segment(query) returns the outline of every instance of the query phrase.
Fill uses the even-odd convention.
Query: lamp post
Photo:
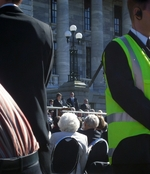
[[[77,51],[76,47],[75,46],[75,38],[77,39],[78,43],[79,44],[82,38],[82,33],[76,33],[77,28],[76,25],[71,25],[70,27],[70,31],[66,31],[65,34],[66,39],[67,37],[67,42],[68,44],[69,40],[71,40],[70,53],[70,74],[68,76],[68,81],[72,81],[79,80],[78,67]]]

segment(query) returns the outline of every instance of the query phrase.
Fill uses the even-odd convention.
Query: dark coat
[[[66,103],[71,107],[73,107],[78,111],[79,110],[79,106],[77,98],[74,98],[73,102],[71,99],[72,98],[68,98]]]
[[[50,27],[46,24],[32,17],[25,15],[18,7],[12,6],[7,6],[0,8],[0,23],[2,24],[0,28],[0,82],[5,88],[12,96],[19,106],[27,118],[32,128],[36,138],[41,148],[40,152],[48,150],[49,142],[48,134],[47,111],[46,105],[47,105],[46,87],[48,83],[52,66],[53,60],[53,46],[52,31]],[[40,161],[43,161],[40,156]]]
[[[101,138],[101,132],[100,132],[96,130],[92,129],[82,130],[81,128],[78,132],[83,134],[87,136],[88,140],[88,145],[93,141],[99,138]]]
[[[88,104],[82,104],[80,107],[80,109],[84,110],[82,111],[90,110],[90,105]]]
[[[53,105],[55,107],[63,107],[63,101],[60,102],[56,99],[55,98]]]

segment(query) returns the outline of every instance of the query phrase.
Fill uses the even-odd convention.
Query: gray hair
[[[98,127],[99,124],[99,120],[97,116],[93,114],[89,114],[89,115],[85,117],[84,123],[89,127],[94,128]]]
[[[58,121],[58,125],[61,131],[66,132],[73,132],[73,133],[77,131],[80,126],[80,123],[76,115],[72,113],[64,113],[60,118],[59,123]]]

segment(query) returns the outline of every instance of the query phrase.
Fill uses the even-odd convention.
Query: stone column
[[[130,31],[131,26],[131,22],[128,10],[127,5],[127,1],[123,0],[122,3],[122,34],[124,34],[128,33],[129,29]]]
[[[103,9],[103,5],[102,0],[92,0],[92,8],[91,19],[92,23],[91,28],[91,62],[92,68],[91,66],[92,74],[92,78],[95,73],[99,65],[100,65],[102,53],[103,51]],[[93,84],[93,87],[95,91],[101,91],[102,86],[104,85],[102,69],[98,74]]]
[[[68,0],[57,0],[57,35],[57,54],[56,52],[57,57],[56,72],[59,76],[59,85],[62,85],[63,83],[68,81],[69,69],[70,64],[69,55],[69,45],[66,40],[65,35],[65,33],[68,29],[69,31],[69,5]]]

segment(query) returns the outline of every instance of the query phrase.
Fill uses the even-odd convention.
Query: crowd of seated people
[[[83,117],[79,117],[75,114],[71,113],[64,113],[63,115],[59,117],[59,121],[57,123],[57,127],[60,132],[52,132],[51,139],[50,137],[51,148],[51,152],[55,145],[61,138],[66,136],[75,137],[75,139],[81,143],[84,148],[82,148],[82,155],[86,155],[81,157],[79,162],[78,173],[80,174],[84,174],[81,172],[83,172],[85,165],[87,168],[86,163],[88,158],[88,154],[90,150],[90,149],[89,145],[96,140],[100,139],[98,138],[104,138],[106,141],[107,139],[107,134],[106,136],[106,137],[102,135],[106,132],[107,133],[107,124],[104,119],[104,118],[101,114],[97,115],[91,114],[87,115],[83,121],[82,118]],[[106,154],[107,156],[107,152],[106,150]],[[84,163],[83,161],[84,158]]]
[[[58,123],[59,129],[60,127],[61,132],[57,132],[52,134],[50,140],[50,144],[51,152],[52,154],[53,149],[58,141],[62,139],[62,138],[67,136],[75,138],[80,144],[79,155],[79,159],[76,171],[76,173],[81,174],[85,171],[84,170],[86,163],[88,155],[88,145],[87,136],[83,135],[78,132],[77,131],[80,125],[79,121],[76,115],[72,113],[64,113],[60,118],[59,122]],[[65,152],[65,149],[64,150]],[[68,162],[69,164],[69,161]]]
[[[78,113],[73,113],[65,112],[67,113],[62,113],[62,115],[58,115],[60,114],[59,112],[57,116],[53,117],[53,119],[51,127],[51,136],[50,140],[51,146],[51,154],[54,147],[59,140],[63,137],[68,136],[73,137],[78,141],[81,143],[84,148],[82,148],[82,155],[85,154],[80,159],[78,166],[78,174],[83,173],[86,165],[86,161],[88,158],[88,154],[90,150],[89,145],[96,140],[100,139],[101,138],[105,139],[107,143],[107,131],[108,125],[103,115],[101,110],[98,110],[99,114],[95,114],[96,111],[89,106],[88,99],[84,99],[84,104],[81,105]],[[56,98],[60,98],[63,96],[58,93]],[[71,111],[76,111],[76,110],[73,106],[73,110],[72,108]],[[83,106],[84,105],[85,106],[84,110],[82,110]],[[88,140],[85,140],[85,136],[86,138]],[[84,163],[83,161],[84,158]]]

